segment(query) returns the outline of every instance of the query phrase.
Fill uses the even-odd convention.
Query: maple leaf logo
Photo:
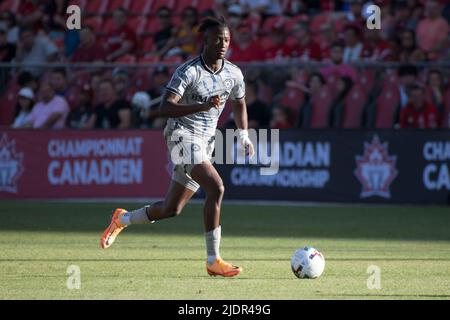
[[[15,147],[15,140],[10,141],[9,142],[5,133],[0,140],[0,191],[4,191],[13,193],[17,193],[17,185],[19,178],[23,172],[23,153],[16,152]]]
[[[390,198],[390,185],[398,174],[396,167],[396,156],[389,156],[388,151],[388,142],[382,143],[376,134],[369,145],[366,141],[364,144],[364,154],[361,156],[356,156],[356,161],[357,167],[354,173],[362,185],[361,198],[365,198],[373,196],[378,196],[386,198]]]

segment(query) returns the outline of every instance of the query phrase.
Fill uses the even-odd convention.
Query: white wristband
[[[239,129],[239,135],[240,139],[248,138],[249,134],[248,135],[248,130],[244,129]]]

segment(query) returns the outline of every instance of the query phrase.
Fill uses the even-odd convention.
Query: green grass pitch
[[[205,254],[201,204],[189,204],[180,217],[144,226],[131,226],[120,235],[112,247],[104,251],[99,248],[100,235],[109,222],[109,215],[116,204],[61,202],[24,202],[2,201],[0,220],[0,299],[450,299],[450,211],[449,207],[326,206],[238,205],[224,204],[222,212],[222,240],[221,253],[224,258],[243,267],[244,273],[236,279],[212,278],[207,275],[204,264]],[[294,250],[305,245],[315,246],[322,251],[326,259],[325,271],[321,278],[314,280],[298,280],[290,271],[290,258]],[[381,270],[381,289],[367,288],[367,268],[373,264]],[[71,290],[67,288],[69,265],[80,266],[81,288]],[[127,203],[124,208],[133,209],[142,205]]]

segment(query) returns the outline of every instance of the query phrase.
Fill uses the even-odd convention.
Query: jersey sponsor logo
[[[16,151],[15,146],[15,140],[9,141],[5,133],[0,140],[0,191],[4,191],[12,193],[17,193],[17,184],[20,177],[24,170],[23,161],[23,153]]]
[[[390,186],[395,178],[398,174],[396,167],[396,156],[390,156],[388,153],[388,142],[381,143],[377,135],[376,134],[373,138],[371,143],[364,142],[364,152],[362,156],[356,156],[356,161],[357,167],[354,172],[355,175],[362,185],[362,190],[360,194],[361,199],[375,196],[386,198],[391,198],[390,190]]]

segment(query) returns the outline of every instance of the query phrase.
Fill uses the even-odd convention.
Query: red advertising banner
[[[105,198],[122,197],[151,198],[164,196],[170,183],[171,166],[167,149],[161,131],[145,130],[127,131],[70,131],[0,130],[0,199],[31,199]]]

